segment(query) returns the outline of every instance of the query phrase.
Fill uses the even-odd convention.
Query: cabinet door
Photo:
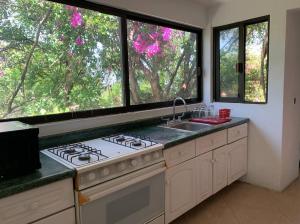
[[[196,195],[195,190],[196,186],[195,163],[195,159],[193,159],[188,161],[177,166],[171,168],[166,171],[166,199],[165,204],[166,214],[165,212],[166,223],[170,222],[184,213],[196,205]]]
[[[61,224],[59,223],[68,224],[74,224],[76,223],[75,218],[75,208],[71,208],[64,211],[51,216],[41,220],[33,223],[34,224]]]
[[[213,152],[213,159],[214,163],[213,168],[213,193],[215,193],[227,186],[228,170],[228,147],[227,145],[218,149]]]
[[[196,165],[197,169],[196,170],[196,177],[197,185],[196,189],[197,199],[197,203],[199,203],[203,201],[212,195],[213,191],[212,184],[213,182],[212,177],[213,179],[212,166],[212,158],[213,160],[212,152],[209,152],[205,154],[196,158]]]
[[[246,174],[247,172],[247,138],[245,138],[240,140],[229,145],[228,160],[228,184],[230,184]]]

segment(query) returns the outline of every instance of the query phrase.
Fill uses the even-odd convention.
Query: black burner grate
[[[102,154],[101,150],[85,145],[81,143],[73,143],[75,144],[71,144],[59,146],[48,149],[48,151],[61,158],[75,165],[85,165],[89,163],[97,162],[109,158],[103,154]]]
[[[113,143],[124,146],[137,150],[146,148],[152,146],[157,145],[157,143],[153,141],[148,137],[144,136],[136,135],[127,136],[123,135],[112,135],[110,136],[101,138],[104,140]]]

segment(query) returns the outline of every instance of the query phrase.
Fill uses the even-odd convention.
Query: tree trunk
[[[263,90],[264,98],[266,95],[266,91],[265,74],[265,59],[267,55],[268,51],[268,41],[269,43],[268,36],[268,32],[266,32],[263,43],[263,45],[261,53],[261,63],[260,80],[260,84]]]
[[[21,75],[21,79],[17,87],[8,103],[6,115],[5,113],[4,118],[12,112],[12,106],[15,99],[24,83],[29,66],[30,65],[33,54],[38,44],[40,36],[41,30],[42,32],[42,27],[49,17],[52,11],[52,8],[49,8],[47,12],[41,20],[38,25],[35,35],[34,43],[30,51],[26,60],[24,68]]]

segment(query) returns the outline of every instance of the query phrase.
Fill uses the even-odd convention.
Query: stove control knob
[[[151,160],[151,156],[150,155],[146,155],[145,157],[144,155],[144,159],[147,163],[148,162]]]
[[[126,169],[126,163],[123,162],[119,164],[118,167],[119,170],[122,171]]]
[[[109,175],[110,174],[110,170],[108,168],[104,168],[102,171],[102,175],[105,176]]]
[[[132,159],[134,160],[131,160],[131,165],[134,167],[138,165],[138,161],[136,159]]]
[[[160,157],[160,153],[159,152],[155,152],[153,155],[153,156],[155,159],[159,159]]]
[[[89,173],[88,176],[88,180],[91,181],[95,180],[96,178],[96,174],[94,173]]]

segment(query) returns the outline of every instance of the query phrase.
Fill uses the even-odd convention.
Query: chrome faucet
[[[185,101],[182,97],[176,97],[173,102],[173,121],[174,121],[176,120],[175,113],[176,102],[179,100],[182,101],[185,107],[185,112],[183,112],[181,116],[178,116],[178,121],[182,121],[181,120],[184,116],[187,111],[187,105]]]

